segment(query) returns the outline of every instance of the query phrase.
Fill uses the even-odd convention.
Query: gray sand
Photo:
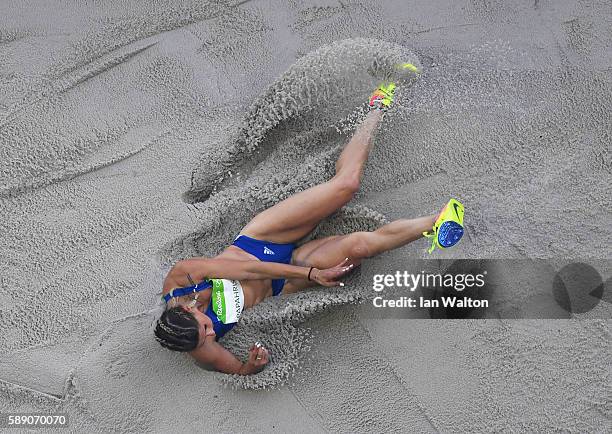
[[[296,192],[331,177],[336,156],[364,114],[366,97],[399,59],[410,59],[424,68],[420,80],[403,82],[396,105],[385,117],[368,164],[361,190],[352,203],[317,228],[310,238],[376,228],[392,219],[431,214],[451,196],[459,197],[467,208],[467,236],[456,248],[435,254],[441,258],[612,258],[610,209],[612,109],[612,16],[608,2],[508,2],[496,1],[422,2],[269,1],[240,2],[108,2],[83,5],[72,2],[0,2],[0,320],[0,411],[66,411],[79,431],[284,431],[322,432],[546,430],[606,431],[610,417],[610,321],[589,319],[501,321],[372,320],[355,307],[368,289],[351,276],[345,288],[321,289],[269,300],[248,311],[222,343],[239,355],[256,339],[271,349],[272,362],[261,374],[245,378],[205,372],[186,356],[163,350],[151,337],[162,279],[173,262],[186,257],[217,254],[253,215]],[[400,268],[405,258],[426,258],[427,241],[422,240],[384,256]],[[455,162],[456,174],[435,163],[440,154]],[[602,317],[610,317],[611,307],[605,303]]]

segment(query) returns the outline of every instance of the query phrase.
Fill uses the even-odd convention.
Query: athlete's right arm
[[[200,281],[206,278],[220,278],[241,280],[248,279],[300,278],[306,280],[310,273],[310,279],[324,286],[331,286],[344,285],[336,279],[352,269],[353,265],[347,265],[349,259],[347,258],[336,266],[322,270],[313,267],[312,273],[310,267],[303,267],[290,264],[267,262],[252,260],[242,261],[223,259],[201,258],[190,258],[179,262],[175,266],[178,272],[189,273],[195,281]]]
[[[309,271],[309,267],[303,267],[281,263],[263,262],[256,260],[245,260],[223,259],[197,257],[181,260],[175,266],[176,272],[189,273],[195,281],[199,281],[207,278],[220,278],[240,280],[282,278],[302,278],[306,279]]]
[[[239,360],[229,351],[212,339],[189,354],[199,362],[211,367],[217,371],[229,374],[250,375],[261,371],[268,362],[268,353],[265,348],[252,346],[249,352],[249,356],[247,362],[243,363]]]

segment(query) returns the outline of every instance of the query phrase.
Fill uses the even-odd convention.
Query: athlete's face
[[[212,321],[207,315],[202,312],[203,306],[198,303],[192,307],[190,303],[183,304],[181,303],[182,307],[193,314],[199,325],[199,340],[198,347],[202,346],[205,342],[207,337],[216,335],[215,334]]]

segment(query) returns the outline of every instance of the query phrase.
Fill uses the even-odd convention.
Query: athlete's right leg
[[[301,246],[293,252],[292,264],[307,267],[315,267],[321,269],[329,268],[337,265],[348,256],[351,265],[358,266],[364,258],[375,256],[384,252],[395,249],[423,237],[423,233],[431,230],[436,220],[436,215],[412,219],[399,219],[371,232],[357,232],[346,235],[329,237],[312,241]],[[304,279],[288,279],[282,293],[292,293],[309,287],[316,286],[316,282],[308,281]]]
[[[331,180],[303,191],[292,196],[255,216],[243,229],[240,233],[252,237],[278,243],[285,243],[294,242],[311,232],[322,219],[332,214],[350,201],[358,189],[368,155],[372,146],[374,132],[384,114],[379,110],[372,110],[358,128],[349,142],[345,147],[336,163],[336,174]]]

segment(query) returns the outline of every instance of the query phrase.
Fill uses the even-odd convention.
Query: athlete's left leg
[[[333,213],[350,201],[358,189],[368,155],[372,146],[374,133],[382,118],[383,112],[379,110],[372,110],[358,128],[340,155],[336,163],[336,173],[334,177],[325,183],[315,186],[294,195],[255,216],[244,228],[240,233],[255,238],[278,243],[288,243],[297,241],[312,231],[321,220]]]
[[[384,252],[395,249],[423,237],[423,233],[431,230],[436,220],[436,215],[412,219],[402,219],[394,221],[372,232],[357,232],[346,235],[329,237],[312,241],[301,246],[294,251],[292,263],[296,265],[321,269],[334,267],[348,257],[351,265],[358,266],[364,258],[375,256]],[[282,294],[294,292],[317,285],[317,283],[303,279],[287,279]]]

